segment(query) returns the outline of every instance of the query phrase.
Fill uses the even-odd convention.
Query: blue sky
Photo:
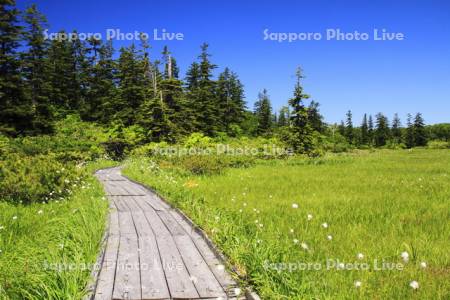
[[[304,70],[306,77],[303,83],[306,92],[321,104],[321,110],[327,122],[338,122],[344,118],[347,110],[351,109],[354,115],[354,122],[359,123],[364,112],[374,114],[380,111],[386,113],[389,118],[397,111],[404,122],[407,113],[422,112],[427,123],[450,122],[450,1],[444,1],[284,1],[208,1],[204,0],[190,1],[173,0],[169,1],[60,1],[54,0],[38,1],[18,0],[18,6],[22,8],[35,2],[48,19],[51,32],[76,29],[80,32],[99,32],[104,36],[107,29],[118,28],[122,32],[142,31],[152,33],[154,29],[184,33],[183,41],[149,41],[153,47],[151,55],[159,57],[162,47],[167,44],[180,65],[183,77],[188,65],[199,55],[199,45],[203,42],[209,42],[213,62],[219,66],[218,72],[227,66],[237,73],[245,86],[246,98],[251,108],[260,90],[267,88],[275,110],[285,104],[292,94],[295,68],[300,65]],[[322,34],[322,40],[283,42],[264,40],[263,29],[273,32],[317,32]],[[370,38],[366,41],[346,41],[326,40],[326,29],[339,29],[343,32],[367,32]],[[405,37],[402,41],[373,41],[373,29],[404,33]],[[114,41],[117,48],[130,42]]]

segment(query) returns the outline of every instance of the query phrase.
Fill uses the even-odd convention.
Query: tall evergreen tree
[[[271,132],[272,126],[272,110],[269,96],[266,89],[262,89],[264,90],[258,95],[258,99],[255,103],[255,107],[254,112],[257,117],[258,121],[257,133],[261,135],[268,134]]]
[[[314,130],[318,132],[323,132],[325,128],[323,120],[323,116],[320,114],[319,109],[320,104],[319,103],[315,101],[311,101],[311,102],[308,107],[308,119],[310,124],[313,129]]]
[[[405,143],[407,148],[411,148],[415,146],[414,139],[414,128],[412,122],[412,118],[411,114],[408,113],[407,118],[407,126],[405,134]]]
[[[367,114],[364,114],[361,126],[361,136],[360,143],[363,145],[367,145],[369,142],[369,129],[368,125]]]
[[[426,146],[427,144],[427,136],[425,128],[425,124],[421,113],[417,113],[415,116],[414,121],[414,126],[413,124],[414,130],[414,142],[415,146]]]
[[[117,76],[119,81],[118,90],[118,98],[116,118],[125,125],[131,125],[135,123],[136,119],[136,112],[145,99],[149,99],[148,92],[148,87],[144,79],[144,69],[142,61],[139,56],[136,48],[133,43],[129,48],[121,48],[117,69]]]
[[[44,133],[51,133],[53,129],[54,113],[52,105],[50,103],[51,87],[50,80],[48,54],[48,44],[44,38],[43,30],[46,25],[46,19],[37,9],[36,5],[32,5],[25,12],[24,20],[26,25],[26,29],[24,38],[27,48],[22,55],[22,73],[26,81],[26,94],[30,101],[32,114],[33,132],[37,134]]]
[[[374,144],[374,124],[373,120],[372,115],[369,115],[368,122],[368,132],[369,144],[372,145]]]
[[[280,109],[278,116],[278,126],[281,127],[289,126],[290,113],[289,108],[290,107],[284,106]]]
[[[243,86],[234,72],[232,72],[226,67],[225,70],[218,76],[216,95],[217,93],[219,108],[219,122],[220,122],[222,131],[230,132],[230,125],[238,125],[242,122],[245,109],[244,92]]]
[[[397,113],[395,113],[394,116],[392,123],[392,128],[391,130],[392,136],[394,143],[400,143],[402,138],[401,123],[401,121]]]
[[[301,79],[305,77],[302,75],[302,70],[299,66],[296,73],[296,83],[294,91],[294,97],[289,100],[289,104],[290,104],[292,108],[291,117],[291,128],[292,132],[291,143],[295,152],[302,153],[310,153],[314,150],[313,147],[313,130],[309,122],[308,117],[308,110],[303,100],[309,99],[309,95],[303,93],[303,88],[301,85]]]
[[[381,147],[386,145],[390,137],[390,132],[388,118],[381,113],[376,114],[376,121],[375,140],[375,144],[377,147]]]
[[[20,11],[15,7],[15,0],[2,0],[0,7],[0,132],[12,135],[16,135],[26,133],[32,129],[32,112],[30,103],[28,103],[25,97],[22,77],[20,73],[20,63],[17,51],[20,45],[19,43],[22,32],[22,28],[19,24],[18,16]]]
[[[346,125],[345,131],[345,135],[349,143],[352,144],[354,143],[354,131],[352,119],[352,114],[350,110],[348,110],[348,112],[346,114],[346,121],[345,125]]]

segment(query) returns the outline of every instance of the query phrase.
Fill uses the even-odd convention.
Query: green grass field
[[[61,200],[56,200],[46,203],[37,203],[29,205],[15,204],[0,202],[0,299],[81,299],[87,294],[85,289],[90,279],[91,271],[98,256],[106,222],[108,207],[101,184],[92,176],[88,176],[83,182],[73,187],[71,195]],[[88,166],[89,173],[95,169],[110,166],[115,163],[108,161],[101,161]]]
[[[201,226],[229,258],[231,262],[264,299],[450,299],[450,221],[450,152],[446,150],[414,150],[409,151],[378,151],[327,157],[315,160],[298,159],[261,161],[251,168],[229,169],[221,175],[205,176],[186,175],[169,167],[161,168],[141,159],[130,160],[124,174],[153,187]],[[401,256],[403,252],[408,252],[408,263]],[[410,286],[414,280],[419,284],[417,290]]]

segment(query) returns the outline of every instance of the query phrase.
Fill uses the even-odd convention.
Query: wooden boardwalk
[[[95,175],[103,184],[109,199],[110,209],[108,236],[103,256],[101,269],[99,273],[93,298],[97,300],[124,299],[237,299],[236,283],[226,271],[220,260],[209,246],[206,240],[195,230],[185,218],[152,192],[122,176],[118,168],[99,170]]]

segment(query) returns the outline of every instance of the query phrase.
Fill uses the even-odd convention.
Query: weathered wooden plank
[[[111,211],[109,217],[109,234],[110,236],[115,235],[119,235],[120,231],[119,230],[119,216],[117,211]]]
[[[142,299],[166,299],[170,298],[170,295],[161,261],[155,235],[139,236],[139,245],[140,249],[139,253],[140,257],[141,283],[142,295]]]
[[[116,268],[118,250],[119,246],[119,239],[117,235],[115,236],[109,236],[108,239],[102,264],[100,273],[98,279],[94,299],[99,300],[108,300],[112,299],[114,284]]]
[[[200,297],[203,298],[222,297],[222,298],[226,297],[226,294],[221,286],[197,249],[191,239],[188,235],[177,235],[173,237],[188,271]]]
[[[119,228],[120,236],[131,235],[137,236],[135,228],[132,217],[131,212],[118,212],[119,218]]]
[[[160,218],[169,230],[172,235],[174,236],[183,235],[187,235],[187,234],[184,230],[174,218],[166,211],[157,211],[157,213]]]
[[[154,236],[152,229],[145,216],[143,211],[132,211],[132,215],[136,231],[138,236]]]
[[[147,194],[145,191],[140,188],[140,186],[130,181],[126,181],[121,183],[121,187],[125,189],[129,195],[138,196],[143,196]]]
[[[198,298],[199,296],[180,255],[172,236],[155,211],[145,211],[144,213],[152,228],[155,235],[162,262],[163,269],[165,274],[171,297],[179,299],[187,299]]]
[[[125,202],[128,207],[130,211],[142,211],[141,207],[138,205],[134,199],[137,196],[122,196],[123,202]]]
[[[119,212],[125,212],[130,211],[129,207],[127,206],[122,197],[124,196],[110,196],[110,198],[114,203],[116,207]]]
[[[113,294],[113,299],[141,299],[141,287],[139,265],[138,242],[137,236],[127,235],[129,236],[120,236],[120,242],[118,256]]]
[[[213,273],[221,285],[227,292],[231,291],[235,286],[236,288],[236,283],[224,268],[222,268],[223,264],[217,257],[210,247],[201,235],[193,229],[191,225],[179,214],[175,210],[168,211],[178,222],[191,237],[195,245]]]
[[[169,208],[166,204],[165,206],[164,203],[158,199],[155,195],[145,195],[147,196],[143,197],[143,201],[145,201],[149,205],[155,210],[165,210]]]

